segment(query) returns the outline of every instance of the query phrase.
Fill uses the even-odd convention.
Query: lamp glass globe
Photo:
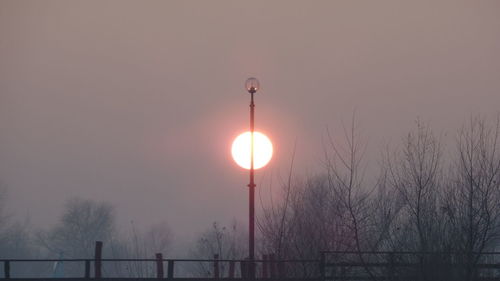
[[[245,87],[249,93],[253,93],[252,94],[258,91],[260,87],[259,81],[255,78],[253,77],[246,79]]]

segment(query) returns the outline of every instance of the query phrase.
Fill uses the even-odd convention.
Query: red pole
[[[250,173],[249,194],[249,257],[250,261],[249,268],[249,275],[250,279],[255,279],[255,266],[254,262],[255,258],[254,251],[254,201],[255,193],[254,172],[254,111],[255,105],[253,96],[254,92],[251,92],[250,115],[250,121],[251,143]]]

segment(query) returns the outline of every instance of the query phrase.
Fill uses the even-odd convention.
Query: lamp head
[[[246,79],[245,86],[246,88],[249,93],[253,94],[258,91],[258,90],[260,87],[259,81],[255,78],[253,77]]]

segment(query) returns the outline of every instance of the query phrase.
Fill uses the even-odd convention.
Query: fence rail
[[[66,264],[70,263],[75,264],[71,278],[98,279],[108,278],[133,279],[183,279],[196,280],[219,279],[224,278],[225,280],[236,279],[240,280],[247,279],[248,269],[250,265],[250,260],[216,259],[166,259],[157,259],[47,259],[0,259],[0,263],[3,263],[3,279],[21,279],[16,274],[22,273],[23,269],[14,272],[11,270],[13,265],[24,263],[39,263]],[[258,274],[257,279],[290,280],[297,279],[292,276],[287,276],[286,269],[300,265],[308,265],[319,266],[319,260],[295,260],[289,259],[285,260],[263,259],[253,261]],[[111,263],[149,263],[149,270],[143,270],[142,274],[124,277],[118,277],[102,274],[106,264],[109,267]],[[185,266],[195,268],[200,266],[211,269],[210,271],[203,273],[204,277],[192,276],[197,274],[186,272]],[[53,279],[61,280],[67,276],[54,276],[55,269],[44,276],[40,276],[34,277],[40,279]],[[319,275],[314,278],[307,278],[311,280],[319,279]],[[81,275],[75,275],[75,271],[81,272]]]
[[[264,255],[261,259],[252,261],[257,270],[257,279],[288,280],[343,280],[386,280],[390,281],[407,280],[490,280],[500,281],[500,252],[467,253],[451,252],[372,252],[324,251],[319,254],[319,259],[287,259],[283,260],[275,259],[273,255]],[[69,278],[100,279],[127,279],[144,280],[148,279],[191,280],[205,280],[214,279],[237,280],[248,279],[248,269],[251,264],[249,260],[220,259],[216,254],[213,259],[165,259],[159,252],[154,258],[140,259],[112,259],[102,258],[98,252],[93,259],[0,259],[2,275],[3,279],[19,279],[28,278],[49,279],[62,281]],[[43,268],[37,276],[27,276],[24,272],[29,266]],[[57,275],[57,266],[67,265],[63,274]],[[112,268],[118,272],[127,272],[128,276],[114,276]],[[198,275],[194,274],[198,270]]]
[[[416,252],[394,251],[366,252],[344,251],[323,251],[321,255],[321,280],[328,280],[437,280],[493,280],[500,281],[500,252],[479,252]]]

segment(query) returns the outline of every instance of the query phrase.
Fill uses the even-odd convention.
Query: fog
[[[164,220],[171,225],[177,243],[184,243],[215,221],[228,222],[234,219],[246,222],[248,173],[236,165],[230,157],[230,144],[234,137],[248,128],[248,95],[243,86],[247,77],[258,77],[263,88],[256,94],[256,128],[268,134],[274,143],[275,153],[270,164],[257,172],[257,185],[262,187],[261,196],[267,198],[271,179],[278,186],[279,176],[288,173],[292,153],[296,144],[295,173],[299,176],[321,171],[322,144],[327,128],[335,138],[342,138],[342,122],[349,123],[354,112],[367,142],[370,161],[374,161],[382,147],[403,137],[418,117],[427,122],[437,131],[452,138],[457,128],[472,115],[496,116],[500,107],[500,31],[499,2],[424,1],[412,2],[390,1],[259,1],[253,2],[218,1],[1,1],[0,6],[0,181],[9,191],[9,210],[18,218],[27,218],[37,227],[51,226],[57,220],[66,199],[76,197],[107,201],[114,205],[120,225],[127,227],[131,221],[142,227]]]

